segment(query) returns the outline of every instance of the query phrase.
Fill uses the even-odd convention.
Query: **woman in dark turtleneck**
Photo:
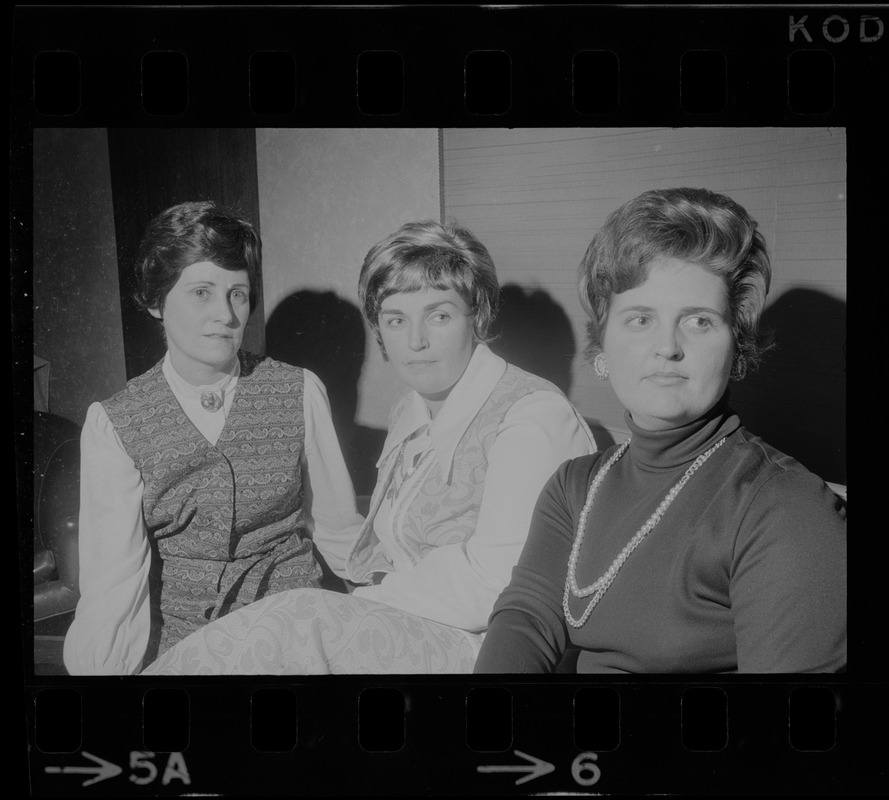
[[[540,496],[523,554],[496,606],[474,671],[500,673],[555,672],[568,651],[578,651],[577,672],[656,673],[721,673],[830,672],[844,669],[846,658],[846,552],[844,507],[824,481],[747,430],[728,404],[728,384],[757,362],[764,348],[756,333],[770,280],[770,266],[763,238],[745,210],[725,196],[696,188],[646,192],[614,212],[589,246],[580,268],[580,295],[589,316],[590,352],[597,377],[610,382],[625,408],[630,439],[603,452],[564,463]]]

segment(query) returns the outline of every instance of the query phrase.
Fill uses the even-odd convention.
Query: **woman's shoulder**
[[[277,379],[302,381],[309,370],[279,360],[267,355],[263,356],[243,350],[238,353],[241,367],[241,377],[273,377]]]
[[[571,401],[560,388],[550,381],[511,364],[507,364],[506,370],[489,397],[491,406],[505,411],[507,418],[511,419],[517,416],[544,422],[550,420],[557,425],[557,421],[579,416]]]
[[[738,448],[739,458],[735,470],[739,474],[732,484],[746,487],[752,504],[773,504],[792,511],[791,513],[814,513],[818,510],[827,510],[844,518],[845,502],[826,481],[823,476],[817,475],[792,456],[771,445],[745,428],[740,428],[738,438]]]
[[[603,457],[610,451],[597,451],[590,454],[580,456],[564,461],[553,475],[551,481],[563,487],[567,493],[571,493],[578,489],[585,491],[601,463]]]
[[[549,380],[527,371],[507,361],[505,371],[499,383],[510,387],[514,386],[519,389],[526,392],[540,391],[552,393],[565,398],[564,392],[555,384]]]
[[[590,484],[601,462],[603,452],[596,452],[592,454],[580,456],[563,461],[546,482],[540,494],[539,502],[545,506],[561,508],[571,510],[575,513],[583,505]]]
[[[298,367],[285,361],[280,361],[270,356],[261,356],[256,353],[252,353],[248,350],[242,350],[238,352],[238,359],[241,363],[241,375],[250,375],[258,371],[289,373],[301,375],[304,371],[302,367]]]
[[[87,409],[81,431],[86,430],[103,431],[112,429],[113,427],[105,407],[107,401],[97,401],[90,403]]]
[[[124,387],[99,403],[107,411],[116,409],[120,407],[127,407],[134,402],[139,402],[144,398],[166,385],[162,370],[163,358],[149,369],[139,375],[129,379]]]
[[[773,446],[747,429],[742,427],[738,432],[739,450],[746,469],[758,475],[764,480],[778,480],[783,482],[819,485],[825,482],[823,478],[810,471],[807,467],[792,456]]]

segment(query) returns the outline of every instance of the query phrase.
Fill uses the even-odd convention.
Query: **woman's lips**
[[[657,372],[646,376],[646,379],[658,385],[667,386],[674,385],[687,379],[685,375],[673,372]]]

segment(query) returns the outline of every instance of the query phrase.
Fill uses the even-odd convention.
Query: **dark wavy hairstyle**
[[[251,312],[256,306],[261,263],[261,241],[252,224],[236,214],[224,209],[212,201],[181,203],[165,210],[151,220],[137,252],[135,268],[136,285],[134,298],[138,306],[146,310],[162,309],[167,295],[185,268],[195,263],[209,261],[226,270],[246,270],[250,287],[249,296]]]
[[[601,349],[601,340],[613,296],[638,286],[647,279],[649,265],[655,257],[674,258],[697,264],[723,279],[726,286],[734,343],[731,378],[740,381],[748,370],[757,366],[764,352],[771,347],[770,335],[761,335],[758,328],[771,278],[771,267],[764,239],[756,229],[758,225],[741,206],[726,196],[705,189],[677,188],[648,191],[623,205],[611,214],[591,242],[580,264],[578,276],[581,302],[589,318],[587,357],[591,360]]]
[[[370,249],[362,265],[359,280],[359,296],[361,310],[379,345],[383,348],[378,319],[382,302],[392,294],[430,289],[455,290],[469,307],[473,318],[474,337],[480,342],[489,341],[489,330],[498,310],[500,288],[493,261],[486,247],[468,230],[451,221],[446,225],[433,220],[408,223]]]

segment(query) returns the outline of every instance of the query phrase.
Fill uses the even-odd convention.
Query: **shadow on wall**
[[[490,345],[491,349],[510,363],[552,382],[568,396],[572,386],[572,368],[577,349],[572,325],[563,308],[546,292],[540,289],[528,290],[516,284],[506,284],[501,288],[499,312],[490,332],[497,338]],[[614,444],[613,436],[595,419],[586,419],[600,449],[604,449]]]
[[[846,423],[845,302],[809,289],[793,289],[780,296],[763,314],[762,326],[775,332],[775,348],[766,355],[759,370],[748,375],[741,383],[731,385],[731,402],[747,428],[773,446],[793,457],[825,480],[846,484]]]
[[[303,290],[291,294],[278,304],[266,324],[266,352],[270,357],[314,372],[326,387],[341,448],[357,494],[370,495],[377,477],[375,465],[384,444],[386,431],[359,425],[355,422],[358,400],[358,389],[365,353],[365,327],[358,308],[333,293]]]

